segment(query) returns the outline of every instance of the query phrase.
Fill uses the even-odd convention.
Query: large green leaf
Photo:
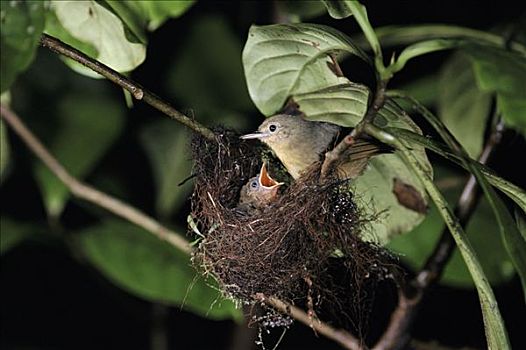
[[[147,300],[180,306],[199,315],[213,319],[230,319],[241,320],[242,312],[234,307],[233,302],[223,299],[215,284],[207,284],[191,266],[189,257],[173,247],[134,225],[121,221],[111,220],[77,233],[81,249],[87,258],[106,278],[119,287],[131,293]]]
[[[104,154],[119,134],[124,122],[124,110],[119,104],[108,97],[96,95],[96,102],[89,99],[87,95],[76,94],[67,96],[60,102],[53,128],[54,132],[47,145],[50,151],[67,170],[74,176],[82,179],[93,169],[97,162]],[[67,188],[40,162],[36,162],[35,167],[35,174],[37,182],[42,192],[45,206],[50,216],[55,217],[60,215],[70,195]]]
[[[486,92],[480,91],[476,83],[475,77],[469,61],[465,54],[459,52],[449,59],[442,69],[438,82],[438,114],[440,118],[456,138],[459,140],[470,156],[476,158],[482,150],[484,133],[487,120],[490,114],[492,94]]]
[[[44,28],[46,9],[48,5],[47,1],[24,1],[15,0],[11,1],[0,1],[0,19],[1,23],[0,42],[0,94],[7,90],[21,72],[25,71],[34,58],[41,34]]]
[[[498,284],[509,280],[516,273],[499,236],[494,233],[498,231],[498,225],[492,214],[492,210],[487,201],[483,199],[477,207],[474,215],[466,227],[466,233],[479,257],[483,269],[491,284]],[[415,270],[420,268],[431,253],[445,225],[436,207],[433,204],[426,219],[416,228],[406,235],[394,238],[389,244],[389,248],[399,253],[402,260]],[[459,252],[455,251],[448,263],[439,283],[459,287],[474,287],[473,280]],[[461,177],[445,168],[438,168],[436,182],[449,203],[453,205],[460,194],[465,177]]]
[[[187,130],[183,129],[179,124],[171,120],[163,119],[155,122],[145,127],[141,132],[140,136],[141,142],[147,153],[153,172],[156,189],[156,210],[158,215],[162,218],[166,218],[180,207],[184,202],[191,190],[192,186],[192,180],[182,184],[180,183],[191,175],[192,164],[189,158],[189,139]]]
[[[130,40],[126,34],[123,22],[111,11],[102,6],[95,1],[64,1],[52,0],[51,7],[59,23],[53,23],[48,32],[69,44],[74,46],[80,42],[84,43],[82,48],[89,44],[97,53],[92,57],[119,72],[130,72],[145,60],[146,50],[144,45]],[[68,60],[68,64],[77,71],[92,77],[100,77],[99,75],[80,65]],[[73,43],[71,38],[75,39]]]
[[[526,55],[513,52],[501,48],[479,45],[468,45],[465,50],[473,62],[473,67],[477,81],[481,90],[497,94],[497,108],[502,114],[504,122],[508,127],[514,128],[526,136]]]
[[[243,63],[248,88],[251,98],[259,110],[266,116],[273,114],[283,107],[284,103],[290,96],[318,91],[338,85],[348,83],[347,79],[341,76],[330,68],[335,66],[328,55],[343,52],[353,54],[367,60],[366,56],[343,34],[329,27],[312,24],[298,24],[292,25],[280,24],[265,26],[251,26],[243,53]]]

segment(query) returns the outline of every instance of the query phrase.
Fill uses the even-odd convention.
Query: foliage
[[[454,51],[433,72],[407,84],[407,91],[437,113],[440,121],[415,101],[392,91],[372,123],[369,133],[396,148],[396,152],[374,158],[365,172],[353,183],[362,212],[383,214],[371,224],[369,237],[395,250],[413,269],[418,269],[430,253],[445,224],[452,230],[459,248],[448,265],[441,284],[478,288],[489,344],[498,348],[509,347],[506,332],[490,287],[507,282],[517,273],[526,289],[526,239],[524,233],[524,207],[526,192],[472,161],[479,156],[491,130],[499,120],[519,137],[526,136],[526,47],[520,29],[512,37],[450,25],[413,25],[372,28],[366,7],[356,1],[280,2],[277,8],[290,23],[251,26],[244,47],[223,16],[202,16],[188,27],[182,52],[176,52],[159,85],[167,89],[180,106],[207,124],[221,124],[245,130],[256,107],[266,118],[283,109],[287,103],[295,102],[308,120],[334,123],[346,127],[357,127],[370,107],[375,89],[355,80],[352,71],[340,71],[350,55],[366,63],[379,83],[406,74],[412,61],[425,61],[428,55],[438,51]],[[177,218],[186,216],[191,181],[181,185],[192,173],[188,150],[189,133],[173,121],[152,119],[132,123],[135,111],[127,111],[102,81],[90,82],[63,69],[49,68],[45,56],[36,55],[41,33],[51,34],[119,72],[130,73],[148,62],[147,45],[154,32],[187,13],[194,1],[1,1],[1,92],[12,92],[12,104],[65,168],[76,178],[103,184],[104,189],[133,201],[147,193],[144,211],[154,211],[158,219],[178,228]],[[214,281],[202,281],[190,266],[188,256],[131,224],[120,222],[89,206],[83,207],[90,216],[76,228],[63,218],[73,206],[68,189],[37,160],[31,167],[53,230],[66,231],[87,261],[114,285],[147,301],[180,306],[205,318],[240,320],[241,312],[218,292]],[[451,211],[467,173],[454,172],[452,162],[431,166],[426,149],[452,160],[477,177],[485,195],[464,231]],[[43,232],[37,219],[25,222],[9,211],[2,215],[1,255]],[[0,184],[5,187],[8,179],[23,169],[13,161],[22,155],[12,147],[13,136],[2,120],[0,127]],[[430,208],[426,214],[412,210],[400,203],[393,186],[401,178]],[[363,34],[356,39],[330,26],[299,22],[322,15],[357,23]],[[137,181],[125,171],[114,169],[129,161],[112,155],[131,141],[138,160],[129,167],[146,176]],[[90,77],[101,77],[67,58],[66,65]],[[506,207],[492,186],[504,191],[511,200]],[[389,47],[398,49],[387,64],[382,51]],[[426,138],[421,131],[424,126],[427,133],[440,136],[444,144]],[[433,167],[439,173],[432,184]],[[515,222],[508,209],[516,210]],[[440,186],[453,180],[453,187]]]

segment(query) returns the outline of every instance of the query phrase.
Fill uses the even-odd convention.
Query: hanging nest
[[[251,178],[258,174],[264,156],[268,158],[268,151],[254,142],[240,140],[239,135],[223,130],[216,133],[216,141],[211,141],[195,135],[192,145],[196,179],[192,202],[192,216],[196,223],[202,238],[193,256],[194,264],[215,277],[224,293],[233,299],[248,304],[255,304],[257,295],[274,296],[292,303],[304,305],[312,312],[322,303],[341,304],[342,295],[349,296],[349,289],[356,291],[368,280],[384,278],[389,275],[394,262],[392,257],[383,249],[372,243],[364,242],[360,237],[361,230],[372,218],[363,218],[355,204],[348,182],[332,178],[320,181],[320,164],[315,164],[300,178],[284,189],[273,203],[261,210],[247,213],[238,207],[238,203],[241,187]],[[280,174],[278,163],[269,158],[271,175]],[[346,278],[334,277],[335,265],[340,273]]]

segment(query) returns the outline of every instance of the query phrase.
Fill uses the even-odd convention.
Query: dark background
[[[95,271],[71,256],[66,246],[57,240],[25,243],[1,257],[1,310],[0,343],[3,349],[79,349],[104,348],[148,349],[152,341],[152,329],[160,329],[153,320],[164,320],[169,349],[232,349],[235,332],[245,331],[229,321],[219,322],[208,320],[175,308],[160,308],[117,289]],[[165,68],[181,47],[189,25],[201,15],[221,13],[243,44],[250,23],[267,24],[273,21],[272,2],[208,2],[200,1],[182,17],[168,22],[150,36],[147,60],[133,74],[134,79],[161,96],[171,96],[162,83]],[[517,20],[525,10],[520,1],[479,2],[471,1],[368,1],[366,6],[373,26],[392,24],[445,23],[461,25],[485,30],[501,22],[507,23]],[[436,341],[449,346],[485,348],[483,325],[477,294],[472,290],[436,287],[427,295],[415,324],[414,337],[427,342]],[[133,175],[126,178],[126,186],[133,189],[131,202],[149,212],[153,211],[151,174],[145,167],[125,168],[132,164],[148,163],[133,136],[136,129],[153,117],[160,117],[149,107],[139,104],[130,113],[130,120],[122,137],[103,161],[104,166],[124,172],[132,171]],[[12,136],[11,141],[17,162],[16,176],[10,176],[0,189],[2,211],[20,219],[37,218],[44,228],[47,224],[37,187],[30,173],[30,157],[22,144]],[[526,315],[519,280],[515,279],[494,289],[514,348],[526,348],[524,337],[524,319]],[[285,336],[279,349],[338,349],[337,345],[300,324],[294,324]],[[370,338],[378,335],[387,320],[394,301],[394,292],[387,287],[377,293],[377,303],[370,317]],[[430,72],[436,71],[446,54],[437,54],[422,60],[411,61],[399,79],[392,82],[393,86]],[[504,142],[495,166],[504,177],[519,182],[520,175],[513,163],[517,142]],[[64,227],[79,227],[92,219],[84,210],[85,204],[73,200],[64,213]],[[353,19],[337,21],[326,15],[311,21],[330,25],[350,34],[358,32]],[[254,112],[246,117],[254,128],[260,121],[261,116]],[[50,52],[40,49],[38,60],[56,60]],[[265,346],[271,349],[279,334],[272,334]],[[368,73],[354,72],[357,78],[366,81],[371,78]],[[183,221],[187,214],[183,211],[175,220]],[[120,91],[113,89],[114,98],[121,98]]]

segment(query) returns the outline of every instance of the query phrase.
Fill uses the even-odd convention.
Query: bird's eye
[[[250,186],[253,188],[257,188],[258,186],[258,182],[255,180],[251,182]]]
[[[278,128],[277,125],[274,124],[270,124],[268,128],[271,133],[272,133],[276,132]]]

